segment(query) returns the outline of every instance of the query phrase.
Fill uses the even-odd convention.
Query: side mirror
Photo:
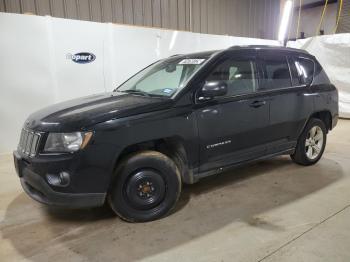
[[[204,100],[209,100],[215,97],[227,95],[227,83],[224,81],[210,81],[205,83],[201,90],[199,100],[203,101]]]

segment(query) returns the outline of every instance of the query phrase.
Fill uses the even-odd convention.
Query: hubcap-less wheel
[[[125,186],[124,190],[127,201],[136,209],[141,210],[145,210],[150,209],[156,206],[164,199],[166,188],[164,180],[160,174],[156,170],[150,169],[145,170],[141,170],[131,175]]]
[[[308,135],[305,142],[305,147],[306,155],[308,158],[312,160],[316,159],[319,155],[322,149],[323,145],[323,137],[324,137],[322,129],[318,126],[314,126],[309,130]]]
[[[162,218],[171,212],[174,208],[177,202],[181,192],[181,173],[174,161],[167,156],[159,152],[148,150],[132,153],[123,159],[115,170],[114,179],[108,194],[108,202],[113,211],[124,220],[131,222],[144,222]]]

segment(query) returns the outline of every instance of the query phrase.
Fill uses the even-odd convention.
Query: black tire
[[[327,131],[326,126],[322,120],[315,118],[311,118],[313,119],[310,119],[304,130],[300,136],[298,140],[297,146],[295,152],[291,156],[292,159],[295,163],[306,166],[312,165],[318,162],[322,156],[325,149],[327,136],[326,137]],[[310,130],[315,127],[319,127],[322,131],[323,139],[322,146],[316,158],[309,158],[307,154],[306,139],[309,139],[309,135]]]
[[[174,161],[162,153],[154,151],[144,151],[133,154],[122,161],[115,171],[115,179],[110,190],[108,197],[108,201],[110,206],[115,213],[124,220],[130,222],[143,222],[155,220],[164,217],[172,211],[176,204],[180,195],[182,185],[180,172]]]

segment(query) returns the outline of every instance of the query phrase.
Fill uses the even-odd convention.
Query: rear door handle
[[[249,105],[251,106],[249,107],[252,107],[257,108],[262,106],[266,104],[266,101],[255,101]]]

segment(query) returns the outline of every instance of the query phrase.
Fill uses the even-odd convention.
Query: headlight
[[[46,141],[44,149],[45,152],[74,152],[85,147],[88,143],[92,136],[92,132],[74,132],[72,133],[49,133],[49,134]]]

